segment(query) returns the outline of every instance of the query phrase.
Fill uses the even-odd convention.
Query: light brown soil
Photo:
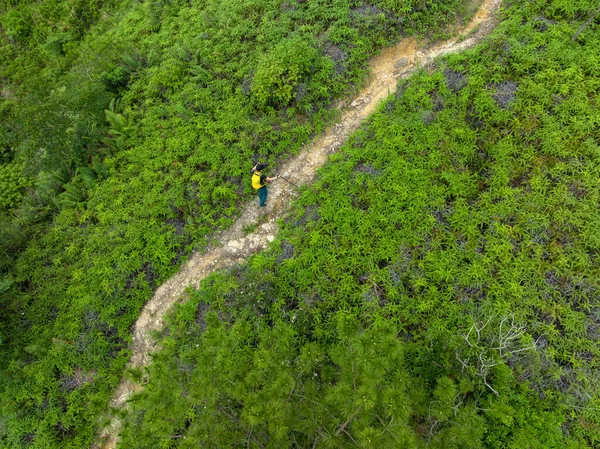
[[[464,28],[458,30],[456,38],[426,48],[414,38],[405,39],[393,47],[385,49],[371,61],[369,82],[356,98],[348,104],[338,106],[343,110],[341,119],[303,149],[301,153],[283,164],[279,173],[298,186],[310,183],[327,160],[376,108],[381,101],[396,91],[398,78],[403,78],[440,56],[472,47],[491,31],[496,24],[494,13],[500,8],[501,0],[484,0],[472,19]],[[274,218],[282,215],[297,192],[292,185],[282,180],[277,180],[270,185],[267,206],[259,209],[257,199],[246,205],[239,218],[232,227],[216,236],[213,248],[203,253],[195,252],[179,272],[157,289],[150,301],[146,304],[134,326],[131,346],[132,356],[130,362],[130,368],[141,368],[149,364],[149,354],[157,349],[157,344],[150,334],[163,328],[165,316],[174,303],[180,301],[186,287],[197,288],[202,280],[214,271],[242,262],[249,256],[265,248],[275,239],[279,227]],[[140,390],[142,386],[124,377],[109,404],[116,410],[123,408],[133,393]],[[107,449],[116,447],[121,422],[114,414],[110,424],[101,430],[98,441],[93,447]],[[248,235],[243,230],[255,226],[255,231]]]
[[[14,96],[11,90],[7,87],[0,87],[0,97],[2,97],[8,99],[12,99]]]

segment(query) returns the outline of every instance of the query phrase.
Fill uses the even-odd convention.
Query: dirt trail
[[[495,25],[495,12],[500,8],[501,0],[483,0],[471,21],[462,29],[457,30],[457,37],[427,48],[421,47],[415,38],[406,38],[395,46],[385,49],[370,62],[371,75],[368,84],[350,104],[343,104],[338,107],[344,111],[340,120],[304,148],[301,153],[284,163],[278,172],[298,186],[313,181],[317,171],[327,160],[377,107],[380,101],[396,91],[398,78],[403,78],[440,56],[472,47],[491,31]],[[179,272],[158,288],[150,301],[146,304],[134,326],[130,367],[144,367],[150,362],[149,354],[156,350],[156,344],[150,335],[164,327],[164,317],[173,304],[180,300],[186,288],[191,287],[197,288],[202,280],[214,271],[242,262],[249,256],[265,248],[275,239],[278,229],[275,217],[281,216],[297,192],[293,186],[281,179],[271,184],[266,208],[258,208],[257,199],[244,206],[240,217],[231,228],[217,235],[212,249],[202,253],[194,252]],[[123,408],[133,393],[143,387],[124,377],[109,404],[116,409]],[[114,416],[110,424],[101,431],[99,441],[93,448],[110,449],[116,447],[121,422]],[[255,231],[248,235],[244,230],[255,226]]]

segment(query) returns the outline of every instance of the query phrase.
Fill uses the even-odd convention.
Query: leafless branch
[[[343,431],[352,441],[357,447],[361,448],[361,447],[348,432],[344,429]]]
[[[588,25],[589,26],[600,13],[600,8],[594,12],[588,19],[578,30],[572,38],[571,41],[576,41],[579,36],[585,29]]]
[[[345,429],[347,426],[361,409],[361,407],[358,408],[358,409],[354,411],[350,417],[341,425],[341,427],[337,430],[336,435],[338,435],[343,432],[345,432]]]
[[[518,323],[513,314],[502,316],[499,323],[497,332],[488,329],[484,337],[483,330],[488,327],[495,317],[491,315],[483,325],[473,324],[463,337],[470,349],[471,354],[461,355],[459,350],[456,351],[456,358],[461,365],[463,371],[469,368],[473,368],[486,386],[495,394],[500,395],[488,382],[488,376],[490,369],[506,361],[508,357],[519,353],[536,349],[540,337],[526,347],[520,344],[521,338],[526,334],[526,327]]]

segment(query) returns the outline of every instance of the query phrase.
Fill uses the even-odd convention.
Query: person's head
[[[262,171],[262,170],[267,168],[269,164],[264,163],[260,163],[256,165],[256,170],[258,171]]]

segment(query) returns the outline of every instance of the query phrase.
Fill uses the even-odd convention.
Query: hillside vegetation
[[[256,157],[271,162],[293,153],[333,118],[332,101],[358,88],[366,73],[366,61],[377,49],[404,36],[429,33],[464,15],[461,0],[350,1],[212,0],[105,1],[97,0],[8,1],[0,5],[0,345],[1,368],[0,443],[5,447],[36,447],[79,448],[89,445],[98,426],[97,417],[105,408],[129,355],[127,348],[132,324],[155,287],[171,275],[194,247],[204,248],[208,234],[231,224],[240,203],[249,198],[248,170]]]
[[[165,447],[342,448],[592,448],[600,446],[599,346],[600,328],[600,209],[600,106],[597,93],[600,86],[600,35],[597,22],[586,29],[574,43],[571,39],[596,2],[532,1],[511,1],[491,38],[474,50],[447,58],[409,78],[321,172],[317,182],[304,190],[273,246],[239,267],[213,275],[174,312],[161,340],[164,347],[148,370],[145,389],[132,403],[121,439],[121,448]]]

